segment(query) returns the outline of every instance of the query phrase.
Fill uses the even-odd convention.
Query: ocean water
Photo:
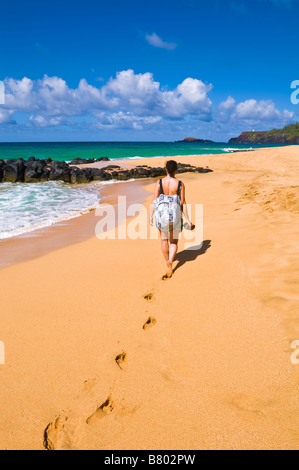
[[[41,183],[23,184],[25,183],[0,183],[0,240],[22,235],[33,231],[37,229],[48,227],[56,223],[76,217],[99,205],[100,197],[100,187],[92,184],[84,187],[76,187],[59,182],[45,182]]]
[[[273,147],[273,145],[259,145],[237,144],[237,145],[221,143],[209,144],[194,143],[156,142],[101,142],[95,143],[91,142],[61,143],[55,143],[0,143],[0,159],[5,159],[22,158],[27,159],[32,156],[39,158],[51,158],[54,160],[62,160],[69,161],[77,157],[89,159],[90,158],[96,158],[107,157],[111,159],[123,159],[162,156],[167,157],[181,155],[201,155],[225,153],[232,149],[247,149],[254,148]]]
[[[75,217],[98,205],[100,198],[100,186],[93,185],[79,186],[73,186],[58,182],[45,182],[31,184],[19,183],[15,184],[7,183],[0,183],[0,240],[22,235],[40,228],[47,227],[55,223]],[[146,157],[162,156],[169,157],[179,155],[200,155],[226,153],[233,149],[246,149],[267,147],[267,145],[254,146],[243,144],[236,145],[219,143],[215,144],[185,143],[134,142],[114,143],[88,143],[0,143],[0,159],[29,158],[33,156],[40,159],[45,158],[69,161],[75,158],[93,158],[108,157],[113,160],[130,159],[136,160]]]

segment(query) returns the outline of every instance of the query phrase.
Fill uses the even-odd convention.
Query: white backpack
[[[162,180],[160,180],[160,196],[154,201],[155,211],[155,218],[156,226],[159,230],[165,234],[167,234],[171,231],[178,235],[182,230],[182,203],[180,197],[180,193],[182,185],[182,182],[179,182],[178,190],[176,195],[169,196],[164,194]]]

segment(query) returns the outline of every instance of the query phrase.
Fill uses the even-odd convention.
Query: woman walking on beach
[[[173,263],[178,250],[179,235],[183,227],[183,214],[184,214],[188,228],[192,230],[196,227],[191,222],[188,215],[185,196],[185,185],[175,177],[179,166],[176,161],[172,160],[167,162],[166,167],[167,176],[157,182],[154,193],[153,199],[153,203],[151,207],[150,224],[153,225],[153,217],[155,212],[156,225],[159,231],[161,240],[161,246],[167,269],[166,276],[171,277],[173,273]]]

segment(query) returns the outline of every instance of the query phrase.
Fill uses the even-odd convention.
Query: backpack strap
[[[177,194],[179,197],[180,195],[182,185],[182,183],[180,180],[179,182]]]
[[[160,179],[160,194],[164,194],[163,188],[162,179]]]

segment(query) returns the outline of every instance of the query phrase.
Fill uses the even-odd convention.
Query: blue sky
[[[299,106],[291,103],[291,82],[299,80],[298,59],[298,32],[299,0],[183,0],[137,2],[128,0],[111,2],[66,0],[38,1],[9,1],[1,5],[1,18],[0,78],[5,84],[5,104],[0,105],[0,141],[102,140],[171,140],[192,136],[217,140],[226,140],[245,130],[278,128],[299,120]]]

